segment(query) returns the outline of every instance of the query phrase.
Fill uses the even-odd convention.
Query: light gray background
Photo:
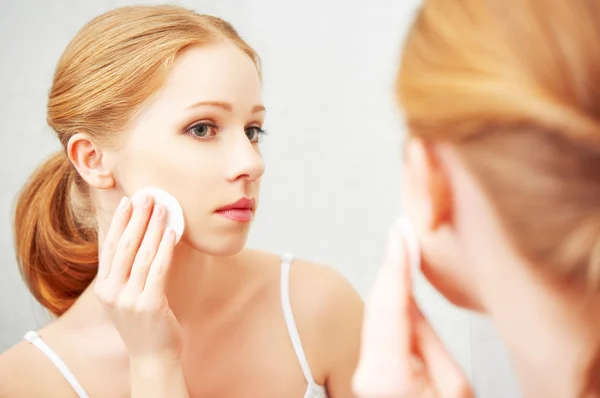
[[[263,184],[260,213],[251,235],[250,246],[275,252],[292,251],[299,256],[333,265],[345,275],[364,297],[368,293],[381,257],[384,237],[392,221],[399,213],[400,146],[404,132],[393,101],[392,84],[403,37],[418,5],[417,0],[304,0],[300,2],[269,0],[238,1],[234,0],[176,2],[203,12],[220,16],[230,21],[258,52],[264,61],[264,100],[269,111],[266,127],[270,134],[263,145],[267,169]],[[29,174],[42,158],[59,147],[57,141],[45,122],[46,99],[56,63],[65,46],[83,24],[100,13],[122,5],[160,3],[156,1],[103,0],[89,1],[2,0],[0,11],[0,171],[3,181],[0,197],[0,352],[17,342],[26,331],[44,324],[48,318],[27,292],[20,278],[14,256],[11,221],[14,197]],[[424,309],[443,339],[472,379],[479,397],[492,398],[519,397],[504,348],[485,319],[453,308],[421,279],[417,286],[417,293]]]

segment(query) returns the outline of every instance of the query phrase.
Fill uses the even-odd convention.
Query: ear
[[[406,199],[405,203],[409,211],[421,226],[429,230],[436,230],[441,226],[452,221],[452,200],[450,180],[436,146],[420,139],[410,138],[406,146],[404,169],[404,195]]]
[[[115,180],[111,171],[104,166],[103,161],[103,153],[100,147],[90,139],[88,135],[81,133],[77,133],[70,138],[67,145],[67,155],[81,177],[92,187],[99,189],[106,189],[113,188],[115,184]]]

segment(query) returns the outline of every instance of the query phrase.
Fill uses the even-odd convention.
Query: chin
[[[432,269],[432,266],[427,266],[422,269],[424,275],[430,284],[446,299],[455,306],[465,309],[478,312],[482,312],[483,308],[479,302],[475,299],[474,295],[470,294],[472,288],[469,282],[463,283],[456,277],[455,273],[451,272]]]
[[[195,250],[208,255],[221,257],[232,256],[243,250],[246,244],[248,236],[247,232],[238,231],[240,232],[223,234],[219,233],[206,234],[206,232],[201,234],[185,233],[185,231],[179,244],[183,244]]]

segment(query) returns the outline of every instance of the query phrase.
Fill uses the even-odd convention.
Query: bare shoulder
[[[0,355],[0,397],[5,398],[10,398],[17,397],[22,398],[47,396],[50,392],[61,391],[56,389],[56,380],[41,356],[36,351],[37,349],[28,343],[23,341],[9,349]]]
[[[347,278],[338,270],[332,266],[296,257],[291,264],[289,279],[289,295],[291,308],[301,341],[316,381],[322,383],[328,382],[336,369],[345,368],[349,374],[358,361],[363,313],[363,300]],[[263,263],[281,264],[280,256],[262,252]],[[281,274],[276,270],[277,277]]]
[[[337,321],[343,321],[345,317],[362,319],[363,300],[345,276],[338,270],[332,266],[304,259],[296,256],[290,268],[289,283],[290,300],[295,318],[306,316],[314,320],[318,320],[326,326]],[[279,265],[282,261],[282,256],[275,254],[251,250],[247,252],[252,257],[252,261],[268,267],[269,272],[260,271],[263,275],[268,273],[272,275],[269,279],[279,278],[280,274]]]
[[[324,318],[319,320],[328,323],[342,320],[346,314],[352,317],[361,317],[363,303],[361,298],[349,281],[344,277],[340,271],[331,266],[299,258],[295,258],[290,271],[290,298],[296,305],[297,311],[308,312],[312,316],[318,316]]]
[[[301,259],[295,259],[290,272],[290,301],[307,356],[316,380],[321,384],[326,385],[330,394],[338,396],[352,396],[350,389],[350,380],[359,358],[363,311],[363,300],[348,280],[334,267]]]

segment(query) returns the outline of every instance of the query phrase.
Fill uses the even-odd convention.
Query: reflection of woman
[[[65,149],[48,160],[32,177],[19,198],[16,220],[16,241],[20,268],[33,294],[59,318],[38,333],[28,333],[27,340],[0,356],[0,397],[72,396],[74,388],[80,397],[139,396],[177,397],[177,391],[197,397],[252,397],[325,396],[325,390],[337,397],[349,397],[351,377],[357,362],[362,305],[359,297],[344,279],[329,268],[304,261],[243,249],[254,216],[264,167],[259,148],[264,115],[257,55],[225,21],[176,7],[124,7],[98,17],[84,27],[67,48],[57,68],[49,100],[48,119]],[[175,247],[172,232],[165,232],[166,209],[143,197],[133,202],[127,198],[146,186],[156,186],[172,193],[182,205],[186,227],[181,243]],[[168,377],[165,385],[153,377],[162,372]],[[98,242],[102,248],[98,259]]]
[[[600,3],[596,1],[530,0],[425,0],[404,49],[396,90],[411,134],[406,151],[404,190],[408,214],[422,245],[424,274],[450,300],[463,307],[484,312],[490,316],[508,347],[525,396],[535,398],[594,396],[600,395],[600,296],[600,24]],[[390,339],[389,343],[404,349],[405,356],[397,362],[396,385],[388,385],[391,396],[469,396],[463,377],[412,304],[400,237],[395,235],[389,250],[399,253],[381,270],[380,281],[391,273],[403,275],[399,284],[401,314],[399,340]],[[378,295],[374,293],[373,302],[366,307],[365,358],[386,357],[368,342],[379,313]],[[373,396],[374,387],[370,383],[370,363],[361,360],[354,384],[361,397]],[[411,353],[423,361],[412,366]],[[383,321],[376,331],[392,325]]]

